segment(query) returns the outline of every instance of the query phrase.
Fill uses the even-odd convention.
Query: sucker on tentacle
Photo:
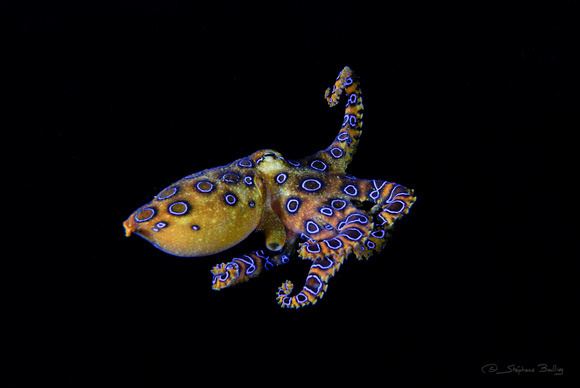
[[[302,288],[296,291],[292,282],[287,281],[277,290],[276,299],[282,308],[298,308],[316,303],[326,294],[329,281],[349,256],[365,259],[382,250],[395,222],[408,212],[415,200],[413,191],[397,183],[376,179],[359,179],[347,174],[346,170],[356,151],[362,131],[364,109],[359,81],[350,68],[345,67],[339,74],[333,86],[324,95],[331,108],[344,100],[345,112],[338,134],[329,147],[301,160],[288,160],[277,151],[261,150],[224,166],[205,170],[188,176],[162,190],[152,201],[135,211],[124,223],[126,237],[134,233],[149,241],[156,247],[170,254],[187,257],[205,256],[221,252],[236,245],[253,232],[263,232],[266,249],[238,256],[217,265],[211,270],[213,290],[221,290],[257,277],[262,273],[288,263],[294,254],[312,262]]]

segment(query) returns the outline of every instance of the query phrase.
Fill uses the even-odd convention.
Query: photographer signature
[[[505,366],[499,365],[496,363],[491,363],[481,366],[481,373],[488,375],[505,375],[509,374],[516,375],[536,375],[541,374],[557,376],[562,376],[564,373],[564,369],[555,364],[550,365],[546,363],[538,363],[532,366],[528,366],[516,364],[510,364]]]

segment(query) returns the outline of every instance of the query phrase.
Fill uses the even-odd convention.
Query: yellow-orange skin
[[[126,235],[137,234],[150,242],[163,251],[177,256],[194,257],[211,255],[228,249],[242,241],[255,230],[263,230],[274,244],[275,251],[281,249],[285,241],[285,231],[278,217],[272,212],[265,181],[270,179],[272,157],[267,157],[255,168],[240,168],[237,161],[225,166],[204,171],[191,178],[185,178],[171,185],[160,193],[170,192],[176,187],[177,193],[169,198],[161,200],[159,195],[132,214],[124,223]],[[169,212],[169,206],[174,203],[186,201],[189,205],[187,215],[174,215]],[[155,216],[144,222],[137,222],[138,216],[143,209],[155,208]],[[210,181],[215,187],[208,193],[200,192],[196,187],[198,182]],[[255,153],[248,158],[254,163],[265,154],[280,155],[274,151],[264,150]],[[239,175],[239,181],[235,183],[224,182],[223,175],[232,173]],[[233,206],[226,203],[225,197],[228,193],[234,195],[237,200]],[[161,221],[168,225],[161,229],[155,227]],[[252,177],[250,186],[243,181],[245,177]],[[194,230],[194,225],[200,229]]]

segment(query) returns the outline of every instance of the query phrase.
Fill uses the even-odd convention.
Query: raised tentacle
[[[219,290],[247,281],[260,275],[265,270],[269,270],[280,265],[289,263],[290,256],[284,253],[271,256],[264,250],[258,250],[246,255],[234,258],[230,262],[218,264],[211,270],[212,276],[212,289]]]
[[[359,81],[351,69],[347,66],[340,72],[332,89],[327,89],[325,95],[326,100],[331,107],[337,105],[343,94],[346,93],[345,100],[345,112],[343,122],[340,130],[337,136],[330,146],[324,151],[338,170],[345,171],[357,149],[359,139],[362,133],[363,117],[364,106],[362,100],[362,94]]]
[[[344,256],[339,256],[335,257],[325,257],[315,260],[311,266],[304,285],[300,292],[296,293],[295,295],[291,295],[294,287],[291,281],[284,282],[279,288],[277,294],[277,301],[280,306],[284,308],[299,308],[310,304],[314,304],[323,297],[327,290],[329,280],[339,269],[345,258]]]

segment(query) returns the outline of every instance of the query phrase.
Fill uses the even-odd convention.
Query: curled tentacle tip
[[[225,273],[225,264],[221,263],[214,266],[211,270],[212,275],[219,275],[223,273]]]
[[[293,283],[290,281],[286,281],[279,287],[278,292],[281,295],[290,295],[293,289]]]

